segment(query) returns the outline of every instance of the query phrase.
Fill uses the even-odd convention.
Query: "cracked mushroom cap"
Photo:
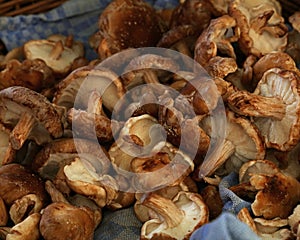
[[[129,48],[148,47],[155,46],[161,37],[163,32],[162,21],[158,16],[154,8],[144,1],[142,0],[130,0],[126,1],[120,0],[114,0],[106,7],[100,16],[98,24],[100,34],[102,38],[98,48],[98,55],[103,59],[122,50]]]
[[[15,134],[9,137],[14,148],[18,149],[22,146],[26,139],[33,139],[38,144],[42,144],[50,141],[54,138],[58,138],[62,136],[63,132],[63,119],[59,110],[52,105],[44,96],[34,91],[24,87],[17,86],[13,86],[0,91],[0,121],[2,124],[10,129],[14,129]]]
[[[283,174],[279,169],[277,172],[265,173],[253,173],[249,180],[251,185],[254,186],[257,191],[254,202],[250,205],[255,216],[259,217],[261,216],[266,219],[272,219],[278,217],[283,219],[288,217],[292,212],[295,206],[298,204],[300,195],[300,183],[294,178],[290,176]]]
[[[93,218],[89,214],[88,210],[83,207],[76,207],[70,204],[59,202],[55,203],[52,203],[43,210],[39,226],[42,237],[46,240],[57,240],[66,239],[81,240],[83,239],[88,240],[92,240],[94,236],[94,231],[95,226]]]
[[[141,240],[152,239],[188,239],[195,230],[209,221],[209,213],[207,207],[203,201],[201,196],[197,193],[185,192],[179,192],[174,198],[173,200],[167,199],[163,197],[153,193],[146,197],[143,202],[144,205],[150,208],[158,214],[160,218],[155,218],[148,221],[143,224],[141,231]]]
[[[229,14],[236,19],[237,26],[240,30],[240,36],[239,41],[240,49],[247,55],[252,54],[259,57],[268,53],[275,51],[283,51],[287,44],[287,27],[284,22],[284,19],[281,15],[281,7],[279,2],[275,0],[268,1],[264,0],[255,1],[249,0],[235,0],[230,3],[229,10]]]
[[[48,196],[45,190],[43,181],[36,175],[23,166],[21,165],[12,163],[4,166],[0,167],[0,196],[8,206],[12,205],[16,200],[21,198],[26,195],[31,194],[35,194],[43,204],[47,201]]]
[[[31,40],[24,44],[24,50],[26,58],[31,60],[36,59],[42,59],[47,65],[47,66],[51,68],[56,75],[60,76],[64,76],[71,71],[74,60],[81,56],[80,54],[71,48],[63,45],[62,41],[58,41],[56,42],[48,40]]]
[[[263,77],[258,84],[253,94],[242,91],[234,93],[228,98],[228,104],[231,109],[239,114],[253,117],[253,121],[262,136],[267,147],[277,149],[283,151],[287,151],[294,147],[298,143],[300,136],[300,121],[299,117],[300,111],[300,101],[298,85],[299,79],[298,75],[292,71],[283,70],[278,68],[272,68],[264,73]]]
[[[243,163],[253,159],[263,159],[265,155],[265,147],[257,128],[248,120],[245,118],[237,116],[231,111],[227,111],[227,122],[226,135],[219,152],[212,153],[210,157],[205,160],[200,167],[200,175],[203,174],[203,176],[208,176],[212,174],[219,168],[226,173],[233,171],[238,172]],[[200,122],[200,126],[210,135],[210,122],[209,118],[205,118]],[[223,165],[223,169],[219,167]]]

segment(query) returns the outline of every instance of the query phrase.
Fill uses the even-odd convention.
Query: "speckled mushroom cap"
[[[106,57],[123,49],[132,48],[155,46],[161,37],[163,32],[162,23],[152,6],[141,0],[115,0],[108,5],[101,15],[98,23],[100,34],[102,37],[98,50],[99,55]]]

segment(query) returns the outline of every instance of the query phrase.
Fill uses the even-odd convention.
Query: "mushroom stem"
[[[215,154],[211,154],[211,156],[204,161],[200,167],[200,171],[199,174],[200,178],[205,176],[209,176],[213,174],[221,165],[225,163],[228,158],[234,153],[235,149],[235,148],[234,144],[230,141],[226,139],[223,144],[221,150],[221,152],[217,151]]]
[[[245,91],[240,91],[234,93],[228,97],[228,103],[230,108],[237,113],[243,115],[247,116],[258,117],[273,118],[277,120],[282,120],[286,114],[286,106],[280,98],[274,97],[267,97],[250,93]]]
[[[55,44],[55,45],[51,51],[49,55],[49,58],[54,60],[58,60],[61,56],[62,52],[64,51],[64,47],[62,41],[60,40],[61,41],[57,41]]]
[[[102,99],[100,95],[97,91],[93,91],[90,96],[88,102],[87,112],[90,113],[94,114],[105,115],[103,114],[102,103]]]
[[[27,139],[36,123],[36,121],[34,117],[29,113],[26,112],[22,114],[17,124],[12,131],[10,135],[10,139],[11,145],[13,149],[18,150],[22,147],[24,143]]]
[[[69,48],[72,48],[74,40],[74,39],[73,35],[68,35],[65,41],[65,46]]]
[[[168,228],[173,228],[179,225],[183,219],[184,217],[184,212],[178,208],[172,200],[163,197],[157,194],[151,193],[145,199],[141,204],[153,210],[158,214],[164,219],[166,223]]]
[[[150,70],[144,70],[143,73],[144,73],[143,77],[144,75],[144,80],[146,83],[155,84],[159,83],[159,81],[157,77],[157,76],[154,71]]]

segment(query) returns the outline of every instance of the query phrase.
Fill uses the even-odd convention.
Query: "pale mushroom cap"
[[[241,32],[239,43],[243,52],[248,55],[250,53],[259,56],[275,51],[280,51],[284,50],[287,44],[287,29],[284,23],[284,19],[281,15],[281,7],[278,1],[274,0],[270,1],[262,0],[235,0],[230,3],[229,11],[230,15],[234,17],[237,21],[237,26],[240,28]],[[264,14],[271,14],[270,19]],[[263,20],[267,21],[263,24]]]
[[[55,73],[61,74],[65,74],[69,72],[72,66],[73,61],[80,56],[78,53],[73,50],[69,48],[64,46],[63,49],[58,58],[52,58],[51,55],[53,48],[55,48],[55,43],[54,41],[44,40],[32,40],[25,43],[24,47],[24,51],[27,59],[40,59],[44,60],[47,65],[51,68],[52,68]]]
[[[6,240],[38,240],[40,236],[39,229],[39,224],[41,217],[40,213],[34,213],[29,216],[20,223],[14,226],[8,234],[6,238]]]
[[[143,226],[141,232],[141,239],[151,239],[156,237],[163,239],[188,239],[191,234],[198,228],[204,224],[208,222],[208,209],[202,199],[200,195],[194,193],[184,192],[179,192],[177,196],[172,200],[175,204],[183,213],[184,217],[179,225],[169,229],[165,222],[158,219],[152,219],[146,222]]]
[[[300,137],[300,102],[299,91],[297,86],[299,81],[297,76],[294,72],[282,70],[277,68],[273,68],[265,72],[254,93],[267,97],[276,97],[281,99],[286,106],[286,113],[282,120],[277,120],[270,118],[254,118],[254,122],[263,137],[267,147],[273,147],[280,150],[285,151],[289,150],[296,145]]]

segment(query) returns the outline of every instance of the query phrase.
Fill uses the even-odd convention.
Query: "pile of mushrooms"
[[[279,0],[235,0],[229,1],[183,0],[175,8],[157,10],[142,0],[113,0],[99,17],[98,30],[89,40],[90,47],[98,54],[98,59],[86,60],[83,45],[71,36],[53,35],[46,39],[32,40],[2,56],[0,63],[0,239],[44,240],[57,239],[93,239],[95,230],[101,224],[103,211],[117,211],[123,208],[132,207],[138,220],[142,223],[140,239],[189,239],[195,230],[218,217],[224,205],[219,192],[219,184],[228,174],[235,172],[239,178],[238,183],[228,188],[239,197],[251,203],[250,209],[244,208],[237,214],[237,218],[246,224],[263,239],[300,239],[300,162],[300,90],[299,53],[300,11],[287,18],[283,17]],[[177,72],[180,67],[174,59],[153,54],[148,54],[123,60],[127,73],[119,77],[115,70],[96,66],[115,54],[141,47],[162,47],[177,51],[191,58],[206,70],[208,74],[199,76],[192,71]],[[226,123],[224,136],[213,133],[211,122],[212,113],[220,111],[218,104],[221,100],[224,104]],[[216,138],[224,138],[218,152],[209,152],[210,145],[216,143]],[[135,86],[139,89],[133,94],[127,95]],[[84,83],[87,78],[94,82],[90,85]],[[293,28],[290,32],[287,26],[288,22]],[[207,100],[200,95],[209,96]]]

